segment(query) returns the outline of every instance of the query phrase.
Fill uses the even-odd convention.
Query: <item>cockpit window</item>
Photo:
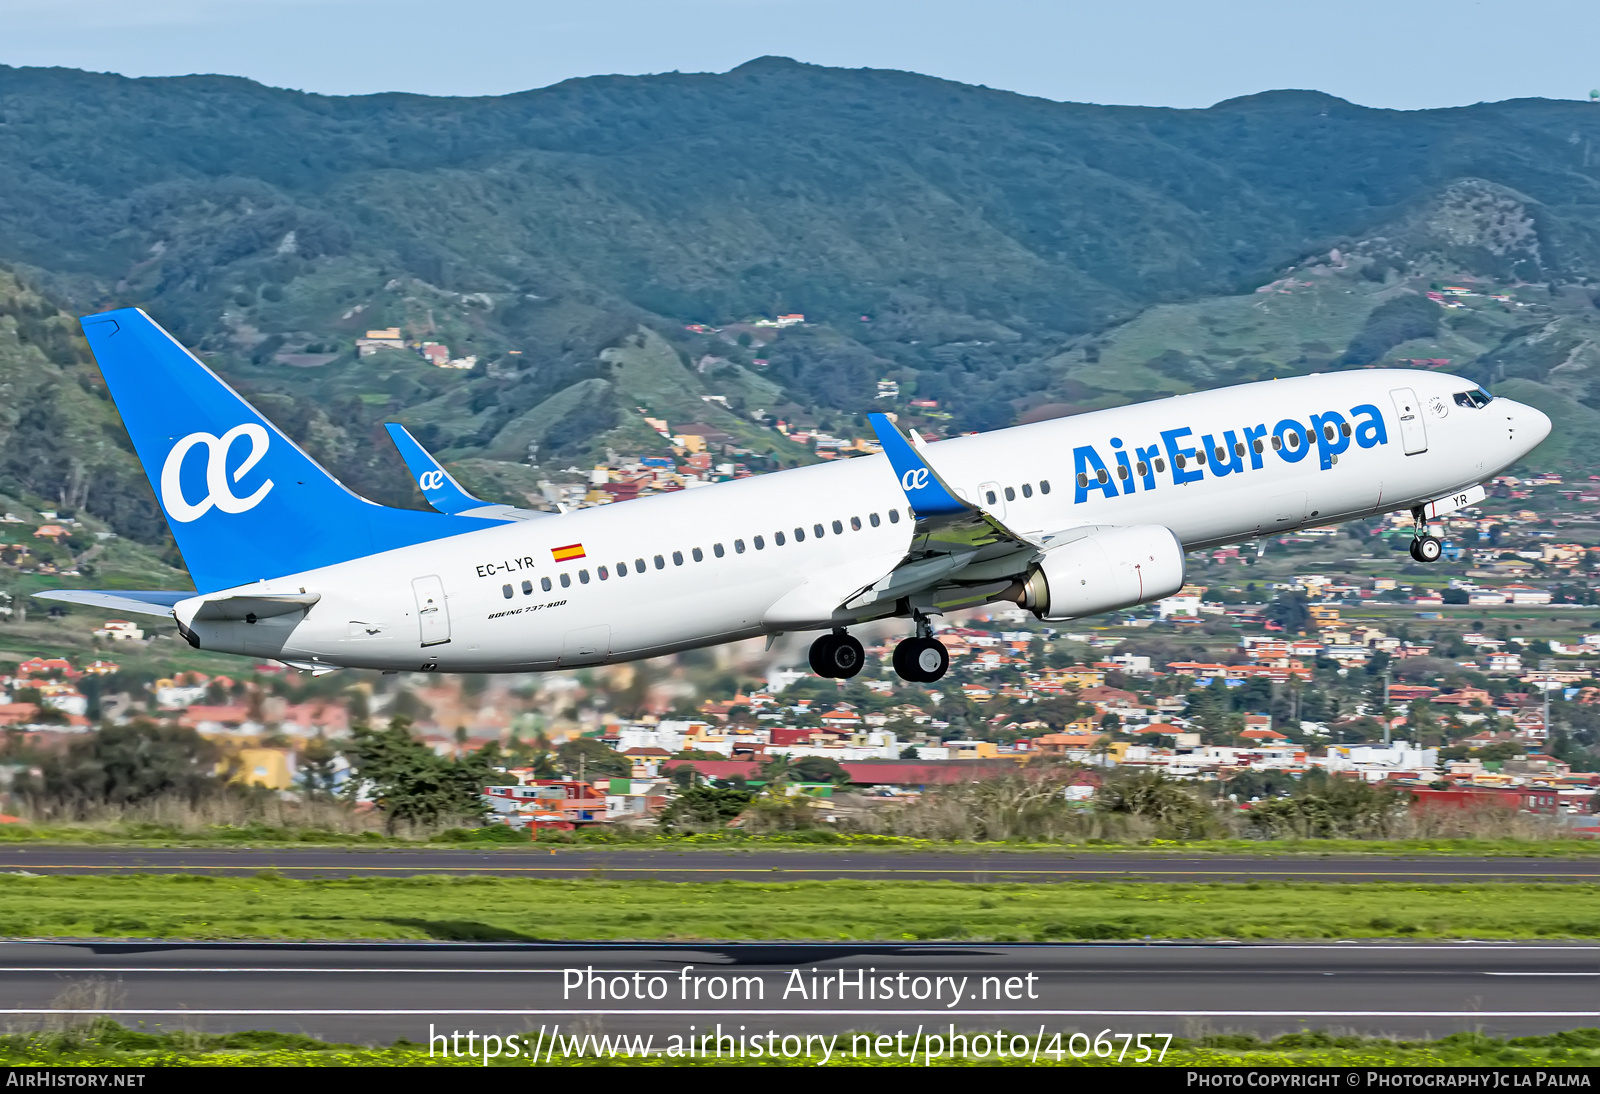
[[[1494,397],[1481,388],[1474,388],[1467,391],[1456,393],[1453,399],[1458,406],[1477,409],[1487,405]]]

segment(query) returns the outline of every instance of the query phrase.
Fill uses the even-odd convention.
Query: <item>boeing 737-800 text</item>
[[[400,427],[390,431],[435,513],[387,508],[353,495],[148,317],[132,308],[84,318],[89,341],[199,592],[54,591],[44,597],[172,618],[196,648],[278,659],[300,667],[517,673],[616,662],[782,632],[823,630],[812,648],[813,669],[840,678],[860,670],[863,649],[847,628],[875,618],[905,617],[914,633],[898,646],[894,665],[907,680],[937,680],[949,662],[928,624],[933,615],[1003,599],[1052,621],[1086,616],[1166,597],[1184,584],[1184,551],[1389,511],[1412,510],[1418,526],[1412,554],[1426,562],[1440,554],[1424,520],[1482,498],[1481,484],[1528,454],[1551,430],[1545,414],[1448,375],[1420,371],[1362,370],[1246,384],[926,444],[873,414],[883,453],[555,515],[484,503],[465,491]]]

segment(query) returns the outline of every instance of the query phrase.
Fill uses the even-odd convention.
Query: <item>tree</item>
[[[1104,811],[1143,817],[1155,822],[1172,837],[1185,839],[1202,837],[1214,823],[1214,817],[1209,807],[1177,782],[1158,771],[1127,772],[1118,768],[1106,781],[1099,794],[1100,806]]]
[[[669,829],[689,825],[720,825],[739,816],[755,795],[747,790],[714,787],[705,785],[695,785],[680,790],[660,817],[661,826]]]
[[[828,757],[806,756],[794,760],[790,766],[790,778],[794,781],[813,783],[831,782],[841,786],[848,784],[850,780],[849,775],[839,762]]]
[[[409,722],[396,718],[381,732],[359,725],[352,732],[352,741],[344,750],[353,770],[348,789],[352,795],[365,785],[385,815],[386,829],[392,833],[399,822],[428,825],[459,818],[481,821],[487,812],[482,795],[483,786],[504,780],[492,769],[500,754],[495,746],[456,759],[439,756],[409,733]]]
[[[1282,627],[1284,631],[1294,633],[1303,633],[1311,623],[1306,594],[1302,590],[1292,589],[1281,592],[1266,608],[1264,614],[1266,618]]]
[[[309,741],[300,752],[298,781],[308,797],[312,799],[331,796],[335,790],[337,751],[323,738],[319,736]]]
[[[80,813],[94,806],[134,804],[160,798],[178,798],[191,804],[228,792],[227,780],[216,772],[221,750],[192,729],[138,720],[123,726],[108,726],[72,741],[64,753],[46,755],[40,762],[38,775],[23,775],[15,782],[15,793],[46,810]]]
[[[608,777],[627,777],[632,774],[632,762],[602,742],[593,738],[577,737],[564,741],[556,750],[556,756],[566,773],[575,776],[582,774],[585,778]]]

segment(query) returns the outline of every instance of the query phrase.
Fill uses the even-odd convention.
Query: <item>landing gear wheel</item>
[[[935,682],[944,676],[949,666],[949,656],[944,646],[935,639],[918,637],[905,640],[897,646],[894,655],[894,666],[898,675],[911,682],[928,683]]]
[[[849,634],[840,632],[823,635],[814,642],[809,653],[810,666],[817,675],[829,678],[848,679],[859,673],[864,663],[864,650],[861,643]]]
[[[1442,544],[1438,539],[1430,535],[1423,535],[1414,540],[1410,548],[1411,555],[1418,562],[1430,563],[1438,561],[1442,555]]]

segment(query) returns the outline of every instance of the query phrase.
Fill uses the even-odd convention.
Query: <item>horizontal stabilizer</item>
[[[294,594],[241,594],[210,596],[201,599],[192,616],[183,621],[189,623],[196,621],[252,621],[307,610],[321,600],[318,593]]]
[[[38,598],[105,609],[110,612],[171,618],[173,605],[197,594],[188,591],[86,590],[50,590],[32,594]]]

